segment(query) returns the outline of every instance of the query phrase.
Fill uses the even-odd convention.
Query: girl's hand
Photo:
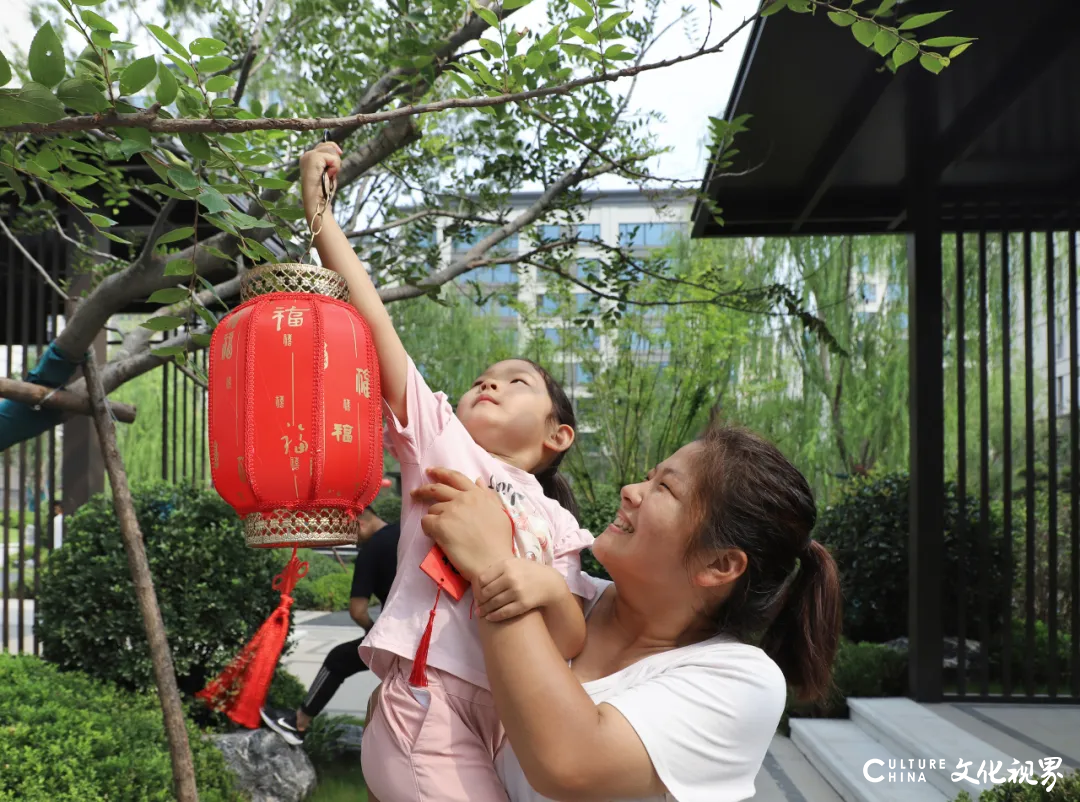
[[[433,468],[428,471],[433,483],[418,487],[412,493],[413,500],[431,505],[421,521],[423,531],[440,546],[463,577],[473,583],[481,573],[490,566],[512,556],[512,527],[499,495],[479,482],[473,483],[461,473],[443,468]]]
[[[474,585],[474,594],[478,607],[478,613],[489,621],[498,622],[514,618],[532,610],[549,607],[570,594],[564,578],[552,567],[525,559],[510,558],[491,566],[481,573]]]
[[[342,165],[342,150],[335,142],[323,142],[303,154],[300,159],[300,179],[303,202],[309,218],[323,198],[323,175],[325,171],[328,180],[327,190],[336,179]]]

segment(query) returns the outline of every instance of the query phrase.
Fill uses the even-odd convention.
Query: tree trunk
[[[99,371],[91,353],[83,364],[95,422],[113,495],[113,500],[150,648],[152,663],[170,751],[177,802],[198,802],[193,761],[179,692],[161,613],[157,601],[141,532],[136,516],[122,459],[118,450],[113,422],[110,416]]]

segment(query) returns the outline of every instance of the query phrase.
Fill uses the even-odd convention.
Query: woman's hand
[[[300,159],[300,180],[303,202],[309,220],[314,214],[319,202],[323,200],[323,175],[325,171],[328,182],[326,186],[327,192],[336,179],[342,163],[342,150],[335,142],[322,142],[302,155]]]
[[[573,599],[563,577],[552,567],[525,559],[510,558],[490,566],[480,573],[475,584],[474,593],[478,607],[477,612],[489,621],[498,622],[514,618],[531,610],[546,608],[566,599]]]
[[[480,574],[490,566],[513,556],[511,523],[498,494],[486,487],[478,480],[474,483],[461,473],[443,468],[432,468],[427,472],[433,483],[417,487],[411,495],[414,500],[431,505],[421,522],[424,532],[440,546],[463,577],[470,582],[475,582]]]

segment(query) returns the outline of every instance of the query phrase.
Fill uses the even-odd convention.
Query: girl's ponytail
[[[558,470],[557,463],[536,476],[546,496],[555,500],[576,518],[580,517],[580,510],[569,482]]]

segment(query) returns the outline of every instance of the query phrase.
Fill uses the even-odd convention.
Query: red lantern
[[[358,542],[358,515],[372,502],[382,486],[381,387],[376,353],[368,324],[347,301],[347,282],[332,271],[309,265],[287,264],[258,267],[243,277],[243,303],[221,321],[212,334],[209,375],[209,434],[213,483],[220,495],[244,519],[246,543],[258,548],[291,547],[294,555],[273,586],[282,593],[281,604],[234,662],[199,695],[241,725],[259,727],[259,713],[287,632],[291,591],[308,567],[296,558],[296,547],[341,545]]]

